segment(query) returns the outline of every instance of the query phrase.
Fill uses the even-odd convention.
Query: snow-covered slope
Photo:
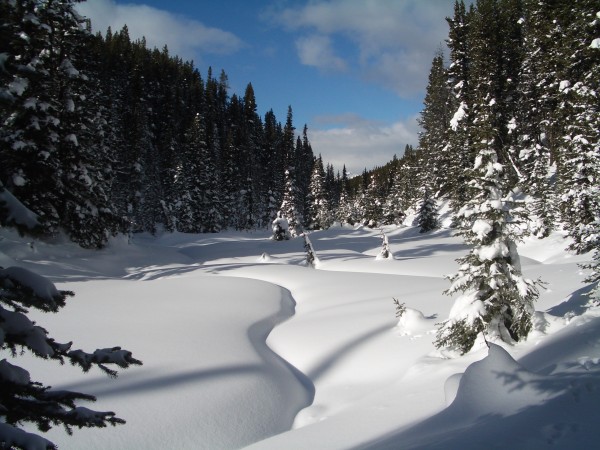
[[[102,252],[85,251],[67,243],[34,245],[2,229],[0,266],[19,265],[51,278],[59,288],[76,291],[65,310],[56,315],[36,314],[34,318],[58,340],[75,340],[74,346],[86,349],[122,344],[145,364],[126,370],[114,381],[98,373],[82,374],[77,369],[19,356],[34,378],[60,388],[79,390],[98,396],[96,409],[114,410],[128,424],[108,430],[76,430],[73,437],[56,428],[47,435],[62,448],[138,448],[219,449],[247,447],[258,449],[425,448],[588,448],[600,437],[598,404],[600,389],[600,312],[586,307],[584,275],[578,265],[588,257],[565,254],[563,238],[557,234],[543,241],[530,240],[519,247],[525,275],[548,283],[536,306],[535,328],[527,341],[514,346],[481,347],[460,358],[449,358],[432,345],[437,324],[447,317],[453,301],[442,293],[450,284],[443,278],[457,269],[455,260],[468,250],[448,229],[420,235],[414,227],[386,228],[393,259],[378,259],[381,241],[379,230],[336,227],[309,235],[320,262],[315,270],[304,266],[303,239],[275,242],[265,233],[229,233],[206,235],[166,234],[160,237],[136,236],[131,244],[117,238]],[[409,309],[400,320],[395,317],[394,297]]]

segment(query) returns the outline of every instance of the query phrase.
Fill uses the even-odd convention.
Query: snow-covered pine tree
[[[422,163],[419,168],[420,178],[429,180],[430,187],[435,195],[448,181],[445,172],[449,164],[449,153],[443,149],[446,145],[450,119],[450,91],[447,81],[447,74],[445,69],[443,52],[439,50],[433,59],[424,101],[424,107],[420,114],[419,123],[423,131],[419,135],[419,151]]]
[[[593,252],[591,262],[582,266],[592,272],[586,277],[585,282],[595,284],[590,294],[595,304],[600,304],[600,197],[600,8],[597,3],[589,0],[577,2],[577,8],[564,8],[560,17],[564,27],[568,27],[562,42],[562,53],[568,62],[560,76],[559,94],[560,108],[564,115],[564,142],[561,149],[561,184],[562,196],[560,205],[566,227],[573,243],[568,248],[579,253]]]
[[[180,165],[177,171],[176,182],[176,191],[180,193],[180,197],[177,202],[177,231],[196,233],[210,231],[215,231],[219,229],[220,219],[218,212],[219,203],[213,196],[216,189],[214,162],[209,152],[205,127],[202,117],[198,114],[194,119],[190,128],[186,133],[180,154]]]
[[[310,217],[308,221],[309,225],[309,229],[316,230],[330,228],[332,220],[329,202],[327,198],[324,183],[324,177],[325,175],[321,155],[314,162],[308,198],[308,213]]]
[[[285,155],[281,148],[281,137],[283,133],[280,122],[278,123],[272,109],[266,113],[264,118],[263,151],[264,158],[263,163],[265,167],[266,203],[265,215],[263,219],[266,223],[271,223],[276,217],[283,198],[283,194],[285,183],[284,177],[285,169]]]
[[[533,304],[538,296],[537,283],[523,277],[515,243],[520,239],[521,225],[526,219],[526,210],[512,199],[503,194],[502,177],[503,168],[497,161],[495,150],[485,147],[479,152],[474,167],[470,172],[469,192],[472,199],[456,213],[460,223],[459,233],[472,248],[468,255],[458,260],[460,267],[457,273],[449,277],[453,285],[445,292],[450,295],[459,292],[463,292],[455,301],[449,316],[438,331],[435,343],[437,347],[448,347],[465,353],[471,349],[480,333],[484,333],[487,339],[500,339],[506,342],[518,341],[526,338],[532,326]]]
[[[430,193],[429,189],[426,186],[423,190],[423,196],[419,206],[417,222],[420,229],[420,233],[428,232],[439,228],[439,224],[436,199]]]
[[[360,197],[360,201],[359,206],[363,214],[362,219],[362,224],[372,228],[377,226],[381,221],[383,215],[382,192],[382,187],[374,173],[369,177],[369,181],[367,189],[363,191],[362,195]]]
[[[0,124],[0,178],[6,189],[19,198],[28,207],[38,214],[43,232],[50,235],[58,233],[60,224],[60,203],[64,190],[58,146],[62,136],[59,119],[62,106],[52,75],[60,70],[61,61],[56,58],[56,53],[52,49],[54,37],[52,31],[54,25],[47,22],[48,5],[36,0],[27,0],[20,2],[2,2],[2,39],[0,50],[2,57],[0,95]]]
[[[315,268],[317,263],[319,262],[318,258],[309,237],[307,233],[303,233],[299,236],[302,236],[304,240],[304,246],[306,257],[306,261],[307,267],[311,268]]]
[[[477,152],[473,167],[465,171],[467,201],[456,213],[455,217],[459,233],[472,248],[468,255],[458,260],[460,267],[458,272],[450,277],[452,284],[446,294],[462,293],[455,301],[449,317],[439,329],[435,343],[437,347],[449,347],[463,353],[468,352],[481,332],[489,339],[499,339],[509,343],[526,338],[532,326],[533,303],[539,295],[536,282],[526,279],[522,275],[516,243],[522,236],[522,224],[528,220],[526,209],[513,198],[512,186],[504,166],[499,162],[498,153],[503,150],[502,143],[503,130],[502,111],[497,98],[501,93],[499,77],[501,65],[498,53],[500,35],[498,6],[494,0],[480,0],[471,19],[469,38],[471,45],[471,80],[473,84],[471,118],[475,125],[469,132],[472,138],[472,149]]]
[[[573,241],[568,249],[581,253],[599,249],[600,214],[600,52],[598,41],[600,37],[600,20],[598,3],[593,1],[579,1],[577,7],[565,6],[560,10],[559,23],[562,23],[563,35],[560,54],[566,63],[563,70],[559,73],[559,107],[564,125],[559,167],[561,191],[560,207],[562,218]]]
[[[330,212],[330,220],[333,221],[334,219],[334,212],[338,206],[341,193],[341,176],[338,170],[337,176],[336,176],[333,164],[327,164],[325,171],[324,185],[325,197],[328,200]]]
[[[289,232],[292,237],[296,237],[301,233],[302,225],[302,216],[299,210],[298,203],[299,202],[298,195],[298,191],[292,171],[294,169],[285,171],[285,188],[283,198],[278,215],[280,217],[286,220],[289,226]]]
[[[308,139],[308,129],[306,123],[303,128],[303,132],[302,137],[298,136],[296,144],[296,162],[295,166],[296,170],[297,184],[299,191],[301,212],[303,216],[303,221],[302,226],[309,227],[310,215],[309,211],[310,205],[310,183],[311,183],[315,157],[312,150],[312,147]],[[323,172],[323,181],[324,179],[324,170]]]
[[[559,122],[557,112],[557,94],[555,44],[557,36],[552,35],[553,23],[547,18],[552,17],[551,5],[547,2],[525,2],[524,17],[519,21],[523,28],[523,60],[520,68],[518,90],[519,104],[516,110],[515,120],[511,123],[512,133],[517,138],[511,153],[518,163],[521,189],[530,196],[529,208],[531,212],[532,223],[530,227],[533,234],[541,238],[548,236],[557,226],[558,219],[556,180],[552,178],[555,167],[556,151],[559,132]]]
[[[345,165],[343,166],[342,175],[340,181],[340,196],[337,208],[334,212],[334,218],[341,224],[347,224],[354,225],[357,220],[356,214],[354,208],[354,200],[350,193],[349,182]]]
[[[401,225],[406,216],[405,210],[409,207],[404,190],[406,185],[403,181],[405,174],[401,167],[397,167],[392,177],[392,181],[390,189],[383,206],[383,215],[386,224],[392,224]]]
[[[383,230],[384,229],[380,229],[382,242],[382,246],[379,254],[376,259],[388,259],[392,258],[392,255],[389,246],[389,241],[387,236]]]
[[[468,198],[465,192],[465,187],[467,182],[464,178],[465,170],[471,166],[473,157],[470,147],[471,141],[470,133],[472,97],[471,92],[471,58],[468,37],[470,26],[472,11],[467,11],[464,2],[456,0],[454,8],[454,17],[446,19],[449,26],[449,32],[447,42],[450,52],[449,56],[450,62],[447,72],[449,86],[452,92],[450,107],[450,120],[447,138],[447,143],[442,150],[444,160],[448,162],[445,169],[447,184],[441,188],[444,192],[448,192],[451,198],[451,206],[455,212],[459,210]]]
[[[53,80],[54,89],[60,93],[60,139],[58,143],[63,191],[60,210],[60,224],[73,241],[86,248],[100,248],[106,244],[109,236],[116,234],[123,227],[113,202],[110,197],[114,172],[113,168],[114,160],[110,143],[106,138],[108,133],[107,120],[108,113],[97,76],[101,69],[92,51],[95,40],[87,28],[87,22],[74,11],[75,1],[65,1],[48,6],[45,19],[53,28],[52,48],[61,48],[56,57],[60,63],[59,70],[54,73]]]

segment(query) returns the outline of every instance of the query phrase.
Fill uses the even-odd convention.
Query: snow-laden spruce
[[[437,333],[436,346],[449,348],[464,354],[470,350],[478,337],[510,343],[526,338],[532,327],[533,304],[538,296],[536,282],[523,278],[516,243],[521,238],[522,226],[527,213],[520,204],[509,196],[502,196],[502,165],[498,163],[496,152],[490,147],[479,152],[475,162],[469,187],[471,198],[457,213],[460,228],[459,233],[472,248],[466,256],[457,260],[460,265],[458,272],[448,277],[452,283],[446,294],[462,293],[456,300],[448,318]]]

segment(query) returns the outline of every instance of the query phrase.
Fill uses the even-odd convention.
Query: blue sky
[[[400,157],[406,144],[416,145],[418,129],[416,120],[421,109],[431,61],[447,36],[445,17],[452,15],[454,0],[212,0],[208,1],[178,0],[90,0],[77,6],[80,12],[91,19],[94,30],[104,32],[108,26],[118,31],[126,22],[132,38],[146,37],[149,46],[162,48],[166,43],[171,53],[193,61],[204,78],[209,65],[217,76],[223,68],[228,75],[232,93],[242,94],[250,81],[255,89],[259,115],[273,109],[279,121],[285,122],[288,104],[292,106],[294,124],[299,132],[307,123],[313,151],[340,170],[344,163],[352,174],[384,164],[396,154]]]

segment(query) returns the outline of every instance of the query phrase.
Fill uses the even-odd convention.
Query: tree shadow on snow
[[[336,365],[338,361],[354,351],[358,347],[367,341],[376,337],[381,334],[386,332],[392,329],[395,323],[390,323],[373,329],[359,335],[342,346],[335,349],[335,351],[328,357],[319,362],[317,366],[311,369],[307,374],[310,379],[316,380],[323,376],[326,372]]]
[[[269,373],[262,365],[246,365],[242,364],[210,369],[200,369],[177,373],[171,373],[160,375],[152,375],[152,371],[142,370],[131,373],[124,373],[116,380],[105,377],[97,377],[80,382],[57,386],[56,389],[82,391],[90,393],[98,397],[105,398],[117,396],[122,397],[135,395],[162,390],[167,390],[194,384],[216,380],[220,381],[228,377],[239,377],[251,375],[258,376],[264,376]]]
[[[600,435],[597,425],[600,415],[597,405],[600,401],[600,363],[591,368],[579,365],[579,370],[572,370],[566,365],[568,371],[550,375],[535,374],[526,369],[494,372],[498,384],[497,390],[492,383],[486,388],[492,400],[480,397],[463,402],[455,401],[449,406],[436,414],[413,425],[409,425],[372,441],[355,447],[355,449],[389,450],[401,449],[405,450],[414,449],[443,450],[449,449],[516,448],[545,448],[549,447],[562,449],[583,448],[595,448]],[[510,402],[521,397],[525,398],[521,407],[517,403],[511,411]],[[519,394],[507,400],[505,395],[499,395],[496,391]],[[510,406],[506,409],[505,400]]]
[[[595,285],[591,284],[579,289],[571,294],[568,299],[557,305],[547,310],[547,313],[559,317],[563,317],[567,315],[576,316],[582,315],[589,307],[587,305],[590,299],[589,294]]]

